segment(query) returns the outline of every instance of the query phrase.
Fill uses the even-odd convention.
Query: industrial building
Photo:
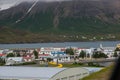
[[[47,67],[21,67],[5,66],[1,66],[0,69],[0,79],[4,80],[8,79],[6,80],[78,80],[84,77],[89,75],[89,70],[88,70],[85,68],[80,67],[72,68],[63,68]]]

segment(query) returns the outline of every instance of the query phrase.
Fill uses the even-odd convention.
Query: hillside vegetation
[[[32,9],[28,14],[27,12],[31,6],[32,6],[33,2],[24,2],[17,5],[6,10],[0,11],[0,31],[1,31],[3,32],[0,34],[0,38],[1,36],[3,40],[0,40],[0,43],[8,42],[6,43],[34,42],[48,42],[67,41],[87,41],[110,40],[120,40],[120,36],[118,35],[120,30],[120,0],[76,0],[72,1],[66,1],[56,2],[58,1],[52,2],[38,2]],[[20,37],[22,31],[24,34],[24,36]],[[10,39],[11,37],[15,39],[12,40]],[[4,28],[5,32],[1,30]],[[8,32],[10,32],[9,36],[7,36],[8,34]],[[7,39],[3,39],[7,37],[9,38]],[[18,22],[16,21],[21,20]]]
[[[96,72],[92,74],[87,77],[86,77],[81,80],[109,80],[112,74],[113,70],[113,66],[108,66],[110,67],[107,67],[98,72]]]

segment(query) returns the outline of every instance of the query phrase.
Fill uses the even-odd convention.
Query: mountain
[[[56,36],[55,41],[59,41],[59,39],[58,35],[60,36],[64,36],[60,39],[63,41],[71,41],[71,38],[73,42],[75,39],[69,37],[72,36],[81,35],[82,36],[80,40],[85,36],[90,37],[92,34],[92,37],[96,36],[103,37],[106,35],[110,35],[115,38],[120,36],[116,35],[119,34],[120,28],[120,0],[74,0],[70,1],[63,1],[45,2],[41,2],[41,1],[33,3],[34,2],[24,2],[17,5],[6,10],[0,11],[0,27],[2,28],[6,27],[10,29],[15,30],[19,30],[24,32],[28,32],[32,34],[40,35],[48,35],[48,36],[45,37],[50,37],[49,35],[54,35]],[[50,39],[46,40],[49,42],[49,40],[54,42],[54,40]],[[41,42],[40,40],[43,38],[41,38],[37,41],[34,42]],[[66,39],[66,36],[70,36],[68,37]],[[76,37],[78,38],[80,36]],[[91,38],[88,39],[91,40]],[[44,42],[45,38],[43,41]],[[1,32],[1,28],[0,30]]]

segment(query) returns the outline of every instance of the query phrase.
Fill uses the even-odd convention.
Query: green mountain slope
[[[118,40],[119,38],[118,34],[120,33],[120,4],[119,6],[120,1],[118,0],[100,0],[96,1],[92,0],[75,0],[73,1],[52,2],[38,2],[32,9],[28,14],[26,14],[29,9],[32,5],[33,3],[28,2],[24,2],[7,10],[1,11],[0,12],[0,27],[4,28],[5,27],[6,27],[12,30],[19,30],[24,32],[32,38],[33,36],[30,34],[34,34],[39,36],[46,35],[46,39],[45,37],[43,41],[44,42],[45,41],[70,41],[84,41],[84,37],[87,37],[87,40],[93,40],[93,38],[96,40]],[[37,39],[37,41],[32,41],[34,40],[30,39],[31,41],[29,42],[40,42],[42,41],[40,40],[44,38],[40,38],[40,39]],[[50,36],[50,35],[54,36],[54,40],[51,38],[49,38]],[[25,42],[28,42],[25,36]],[[23,42],[24,42],[24,40],[22,41],[22,40],[18,42]],[[19,20],[21,21],[19,22],[15,22]],[[19,36],[19,34],[16,34],[16,36]],[[6,32],[2,33],[5,34],[6,34]],[[58,37],[59,35],[60,37],[60,38]],[[49,39],[48,39],[47,39],[48,36]],[[61,40],[58,39],[62,38],[61,39]]]

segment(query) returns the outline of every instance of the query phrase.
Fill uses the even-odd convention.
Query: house
[[[59,61],[57,62],[65,62],[70,61],[70,56],[63,52],[53,52],[51,53],[53,57],[54,55],[53,61],[55,62]]]
[[[23,57],[24,61],[26,62],[30,62],[34,61],[35,57],[33,53],[26,53]]]
[[[54,51],[53,47],[41,47],[39,54],[47,54],[51,55],[51,52]]]
[[[23,58],[24,57],[8,57],[6,60],[6,64],[4,65],[9,65],[20,64],[25,62]]]
[[[103,47],[101,43],[100,46],[100,47],[96,49],[95,50],[95,51],[103,53],[107,55],[109,57],[107,58],[112,58],[115,50],[115,47]]]
[[[6,55],[7,54],[0,53],[0,58],[4,59],[5,61]]]
[[[34,61],[33,57],[23,57],[24,61],[26,62],[30,62]]]
[[[52,57],[48,54],[39,54],[39,59],[45,61],[48,59],[46,58],[50,58]]]
[[[37,51],[39,51],[39,54],[48,54],[52,56],[52,53],[55,52],[64,52],[65,50],[65,48],[53,47],[41,47],[40,51],[38,48]]]
[[[3,52],[2,53],[6,54],[13,53],[13,50],[7,49],[3,49]]]
[[[86,58],[89,53],[91,59],[92,57],[92,55],[94,51],[94,48],[78,48],[76,52],[77,55],[80,55],[81,51],[84,51],[86,54]]]
[[[13,49],[13,53],[15,54],[19,54],[18,53],[22,56],[26,55],[27,54],[32,54],[34,50],[35,49],[24,48],[26,49]]]
[[[65,55],[67,54],[63,52],[52,52],[50,56],[50,54],[39,54],[39,59],[41,60],[45,60],[46,62],[47,58],[51,58],[54,62],[58,62],[56,61],[61,62],[65,62],[70,61],[70,56],[69,55]]]
[[[115,49],[115,47],[103,47],[103,53],[105,53],[108,57],[109,58],[113,57]]]
[[[0,53],[2,54],[4,50],[2,49],[0,49]]]
[[[0,57],[4,57],[6,55],[1,53],[0,52]]]

